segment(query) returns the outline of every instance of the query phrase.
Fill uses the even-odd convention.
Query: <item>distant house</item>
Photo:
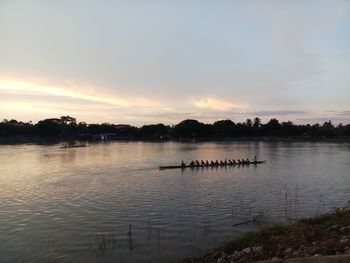
[[[93,139],[96,140],[106,141],[110,139],[114,139],[116,135],[115,133],[101,133],[97,135],[93,135]]]

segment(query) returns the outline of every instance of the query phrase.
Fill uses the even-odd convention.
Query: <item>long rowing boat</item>
[[[221,167],[232,166],[236,166],[243,165],[241,166],[248,165],[255,164],[253,165],[264,163],[267,161],[252,161],[250,162],[239,163],[235,163],[229,164],[230,163],[225,164],[211,165],[198,165],[200,166],[193,165],[195,166],[187,165],[183,166],[179,165],[169,166],[159,166],[160,171],[161,170],[168,169],[177,169],[194,168],[198,168],[215,167]]]

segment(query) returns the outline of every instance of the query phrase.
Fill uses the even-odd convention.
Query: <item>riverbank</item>
[[[335,211],[315,218],[303,219],[296,223],[291,225],[277,225],[268,227],[256,232],[250,232],[235,240],[227,243],[213,250],[202,256],[184,259],[181,263],[214,263],[238,262],[240,263],[266,260],[270,260],[278,262],[284,259],[310,257],[319,257],[331,255],[340,255],[345,254],[350,255],[350,207],[346,207]]]

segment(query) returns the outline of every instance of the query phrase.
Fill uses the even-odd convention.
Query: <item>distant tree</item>
[[[247,127],[252,127],[252,120],[251,119],[247,119],[245,123]]]
[[[269,122],[264,125],[263,125],[262,129],[264,134],[267,135],[277,135],[279,133],[281,126],[281,125],[277,119],[271,119]]]
[[[170,127],[160,123],[161,124],[151,125],[145,125],[140,128],[140,130],[139,135],[142,137],[140,138],[157,139],[163,138],[170,135]]]
[[[86,133],[88,132],[87,125],[85,122],[79,122],[77,125],[77,129],[78,133]]]
[[[255,117],[253,123],[253,132],[255,136],[260,135],[261,131],[260,130],[261,123],[261,119],[257,117]]]
[[[222,120],[215,122],[213,125],[213,136],[218,137],[231,137],[235,135],[235,124],[233,121],[229,120]]]
[[[321,128],[321,135],[324,136],[331,138],[335,136],[335,130],[334,126],[331,121],[327,121],[329,122],[324,122]]]
[[[210,126],[197,121],[198,120],[188,119],[181,122],[174,127],[174,133],[176,137],[180,137],[191,138],[201,137],[210,136]]]
[[[286,122],[282,122],[281,125],[280,133],[281,135],[290,136],[295,136],[301,134],[301,129],[298,129],[300,128],[292,123],[294,122],[288,121]]]
[[[341,135],[346,136],[350,136],[350,124],[349,124],[347,125],[346,125],[343,127]]]
[[[63,125],[76,125],[76,119],[72,117],[68,116],[62,116],[61,115],[60,120]]]
[[[253,124],[253,128],[258,129],[260,127],[261,123],[261,119],[257,117],[255,117],[254,120]]]
[[[35,129],[38,134],[49,136],[57,136],[61,135],[61,131],[62,125],[61,120],[57,118],[51,118],[49,119],[45,119],[40,121],[35,125]]]

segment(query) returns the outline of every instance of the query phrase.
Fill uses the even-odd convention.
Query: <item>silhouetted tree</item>
[[[235,135],[235,124],[233,121],[229,120],[222,120],[215,122],[213,125],[213,134],[214,136],[219,138],[222,137],[231,137]]]
[[[145,125],[140,128],[140,130],[139,134],[141,138],[156,139],[162,139],[170,135],[171,128],[170,127],[163,124],[158,124],[154,125]]]
[[[197,120],[188,119],[181,122],[174,127],[174,133],[176,137],[192,138],[210,136],[210,128],[209,126],[197,121]]]
[[[60,119],[56,118],[49,118],[51,119],[47,119],[39,121],[35,126],[35,130],[36,130],[38,134],[52,136],[57,136],[61,135],[62,128],[62,124]]]

